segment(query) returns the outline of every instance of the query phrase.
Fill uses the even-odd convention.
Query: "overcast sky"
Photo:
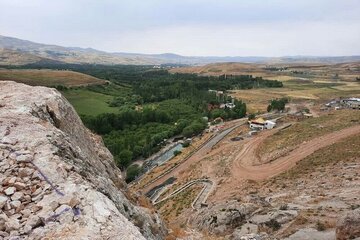
[[[67,46],[90,47],[102,50],[116,52],[157,53],[163,53],[170,52],[184,55],[253,56],[319,55],[360,55],[360,0],[0,0],[0,35],[11,36],[38,42]]]

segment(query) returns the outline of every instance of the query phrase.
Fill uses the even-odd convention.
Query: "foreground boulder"
[[[0,239],[14,239],[18,237],[23,239],[163,239],[166,234],[166,230],[159,217],[150,210],[136,205],[136,200],[128,193],[120,172],[115,165],[112,156],[104,146],[100,138],[94,135],[85,128],[73,108],[61,94],[54,89],[42,87],[34,87],[7,81],[0,83],[0,235]]]

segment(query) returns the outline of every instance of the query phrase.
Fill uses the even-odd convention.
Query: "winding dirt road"
[[[179,164],[166,171],[158,177],[145,184],[142,190],[144,193],[148,192],[157,186],[161,184],[171,177],[177,177],[181,172],[185,171],[190,168],[192,164],[196,163],[202,160],[205,156],[209,156],[210,152],[214,146],[226,137],[230,133],[235,129],[247,123],[248,119],[246,118],[237,119],[229,122],[230,126],[226,129],[220,132],[214,137],[212,138],[202,146],[195,152],[188,157],[187,157]],[[266,113],[258,116],[260,117],[264,117],[266,118],[279,116],[279,114]]]
[[[256,166],[252,164],[257,161],[255,152],[260,143],[264,141],[266,138],[274,133],[273,131],[266,132],[260,137],[258,137],[246,143],[243,148],[234,161],[231,170],[232,179],[240,179],[263,180],[279,174],[291,168],[296,165],[296,163],[320,149],[333,144],[349,136],[360,133],[360,125],[333,132],[311,140],[302,144],[287,155],[279,158],[272,162]]]

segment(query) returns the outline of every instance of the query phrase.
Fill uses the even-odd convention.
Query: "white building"
[[[250,127],[250,128],[254,130],[258,130],[271,129],[275,127],[276,123],[272,121],[268,120],[265,120],[261,118],[260,118],[253,120],[249,121]]]
[[[231,109],[235,107],[236,105],[233,103],[225,103],[227,104],[222,104],[221,103],[220,108],[224,109],[222,108],[227,108]]]

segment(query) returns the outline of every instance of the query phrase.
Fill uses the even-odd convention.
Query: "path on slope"
[[[186,183],[171,193],[164,197],[160,200],[159,199],[161,195],[161,191],[159,194],[155,194],[153,198],[151,199],[154,205],[158,204],[176,196],[194,185],[198,184],[202,184],[203,186],[202,190],[200,191],[192,203],[192,207],[193,209],[197,209],[201,208],[202,205],[206,203],[206,201],[214,186],[214,182],[208,179],[196,179],[198,180],[193,180]],[[162,189],[166,191],[166,187]]]
[[[172,177],[176,176],[181,172],[187,169],[193,164],[201,160],[212,148],[214,146],[219,142],[232,131],[238,127],[244,124],[245,124],[247,119],[241,119],[241,121],[237,121],[236,125],[227,129],[226,129],[219,133],[214,137],[187,159],[172,169],[172,170],[153,181],[149,184],[148,183],[144,189],[145,193],[149,191],[155,187],[159,185],[169,178]]]
[[[257,161],[255,152],[260,143],[264,141],[269,136],[275,132],[269,131],[263,135],[245,144],[243,148],[234,161],[231,169],[232,179],[239,179],[262,180],[275,176],[291,168],[296,165],[296,163],[320,149],[333,144],[349,136],[360,133],[360,125],[358,125],[320,136],[302,144],[287,155],[279,158],[272,162],[265,164],[254,166],[251,164]]]

